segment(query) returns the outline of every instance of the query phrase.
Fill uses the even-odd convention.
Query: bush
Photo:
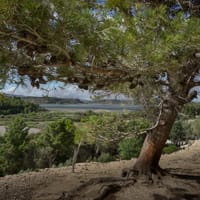
[[[26,113],[37,112],[41,110],[40,106],[36,104],[30,103],[32,102],[27,102],[19,98],[15,97],[9,97],[3,94],[0,94],[0,114],[3,115],[15,114],[22,113]]]
[[[50,167],[53,165],[60,165],[58,164],[63,163],[68,159],[70,159],[73,155],[74,140],[74,136],[76,128],[72,121],[68,119],[57,120],[49,125],[46,130],[43,134],[35,135],[28,135],[28,128],[23,118],[17,117],[11,121],[8,127],[4,136],[0,137],[0,176],[3,176],[7,174],[11,174],[30,169]]]
[[[72,121],[68,119],[59,119],[49,124],[49,125],[44,133],[40,135],[35,139],[36,143],[35,159],[34,157],[34,159],[37,167],[42,168],[46,167],[50,167],[53,165],[59,165],[59,163],[64,163],[65,161],[73,156],[74,136],[76,129],[76,128]]]
[[[191,125],[180,120],[177,120],[173,125],[170,135],[170,139],[176,146],[180,146],[182,142],[182,141],[186,141],[189,137],[190,139],[190,135],[192,135],[192,132]]]
[[[37,149],[36,149],[34,157],[34,161],[36,168],[40,168],[53,167],[51,166],[55,163],[54,162],[56,156],[53,150],[55,150],[52,147],[48,146],[44,147],[44,146],[37,145]]]
[[[191,124],[192,133],[189,135],[187,135],[187,139],[191,139],[192,140],[196,139],[200,139],[200,130],[199,132],[200,128],[200,117],[197,118],[191,121],[189,121],[190,126]]]
[[[194,118],[199,115],[200,115],[200,103],[191,103],[186,105],[185,105],[183,110],[184,114],[188,115],[189,117],[193,117]]]
[[[64,164],[64,166],[71,166],[73,161],[72,162],[72,158],[70,158],[66,160]]]
[[[164,146],[163,153],[166,154],[170,154],[178,150],[177,149],[177,148],[175,144],[171,144],[169,145],[165,147]]]
[[[22,118],[18,117],[16,118],[15,118],[10,122],[5,134],[0,140],[0,175],[10,174],[20,172],[18,171],[23,170],[26,168],[24,162],[25,164],[25,153],[26,147],[28,144],[28,129],[26,124]]]
[[[123,140],[119,143],[119,152],[122,159],[130,159],[134,157],[138,157],[139,154],[143,143],[143,137],[139,137],[135,138],[127,138]]]
[[[112,156],[108,153],[102,153],[97,160],[99,162],[110,162],[114,160],[113,156]]]

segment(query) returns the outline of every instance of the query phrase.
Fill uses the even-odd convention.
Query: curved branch
[[[200,81],[196,82],[194,80],[191,84],[190,82],[190,87],[191,89],[195,87],[200,87]]]
[[[24,42],[31,45],[38,46],[38,43],[35,42],[26,38],[18,36],[19,35],[15,35],[17,34],[15,33],[10,32],[12,33],[8,33],[0,31],[0,36],[5,37],[9,37],[15,39],[19,42]]]

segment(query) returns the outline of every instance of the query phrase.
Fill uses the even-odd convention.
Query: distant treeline
[[[9,97],[3,94],[0,94],[0,115],[6,115],[13,114],[24,113],[37,112],[41,110],[43,109],[37,104],[36,104],[29,102],[25,101],[18,97]]]
[[[84,100],[73,98],[64,98],[54,97],[44,96],[40,97],[34,96],[16,96],[23,100],[38,104],[42,104],[46,103],[51,104],[69,104],[86,103],[93,103],[110,104],[123,104],[121,103],[128,104],[133,104],[133,100],[127,100],[109,99],[103,99],[95,97],[94,99],[90,100]],[[9,95],[12,97],[13,97],[13,95]]]
[[[38,104],[48,103],[53,104],[59,104],[74,103],[84,103],[80,100],[78,99],[66,98],[68,99],[64,98],[52,97],[45,96],[41,97],[25,96],[20,96],[21,99],[26,100],[30,102],[32,102]]]

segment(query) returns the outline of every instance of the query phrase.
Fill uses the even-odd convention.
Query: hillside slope
[[[37,172],[32,172],[9,176],[7,176],[0,178],[0,200],[57,200],[62,194],[67,192],[79,185],[94,177],[104,177],[111,176],[116,177],[120,176],[121,168],[132,166],[135,159],[128,161],[119,161],[108,163],[85,163],[77,164],[76,173],[72,174],[71,171],[71,167],[54,168],[41,170]],[[153,200],[163,200],[190,199],[195,200],[200,199],[200,141],[195,141],[192,145],[183,150],[177,152],[170,155],[164,155],[161,160],[161,166],[169,169],[171,173],[176,174],[174,177],[168,176],[163,177],[158,184],[155,180],[154,184],[147,185],[142,181],[138,181],[133,185],[124,188],[110,197],[106,197],[102,199],[130,200],[134,199]],[[90,200],[94,200],[96,195],[99,191],[96,185],[92,185],[88,188],[85,188],[84,191],[80,191],[73,199]]]

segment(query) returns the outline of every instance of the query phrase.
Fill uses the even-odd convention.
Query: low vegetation
[[[39,105],[29,102],[21,100],[20,98],[14,97],[8,97],[3,94],[0,94],[0,115],[7,115],[11,114],[26,113],[37,112],[42,110],[39,106]]]
[[[178,150],[177,146],[174,144],[171,144],[167,145],[165,148],[164,146],[163,153],[166,154],[170,154]]]
[[[141,137],[127,138],[126,138],[121,141],[120,140],[119,147],[119,152],[121,159],[125,159],[128,160],[134,157],[138,157],[139,154],[144,140],[144,137],[140,136]]]
[[[0,136],[0,176],[16,173],[26,170],[34,170],[39,168],[43,168],[56,166],[71,165],[75,162],[86,162],[90,161],[103,162],[107,162],[120,159],[130,159],[138,156],[144,140],[145,134],[137,136],[137,133],[142,132],[151,125],[149,121],[142,112],[128,113],[123,112],[121,113],[97,113],[90,111],[82,113],[37,112],[25,113],[21,110],[22,114],[8,115],[4,115],[5,118],[0,118],[2,124],[5,119],[8,121],[5,135]],[[200,137],[199,128],[200,115],[196,115],[199,104],[192,104],[183,110],[183,115],[180,115],[173,127],[169,139],[174,143],[166,146],[163,150],[163,153],[168,154],[178,150],[182,143],[192,139],[196,139]],[[29,128],[38,125],[39,123],[44,125],[39,134],[28,134]],[[12,98],[12,102],[17,100]],[[76,159],[73,158],[76,154]]]

